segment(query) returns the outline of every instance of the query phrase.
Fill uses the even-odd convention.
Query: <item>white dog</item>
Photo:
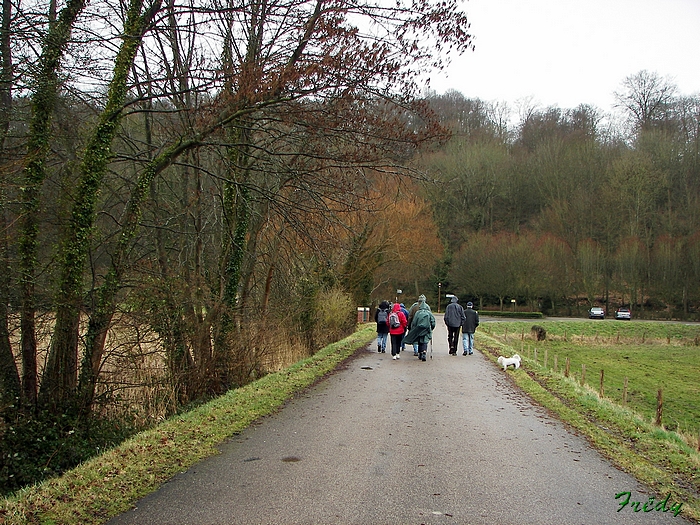
[[[520,367],[521,359],[518,354],[514,354],[513,356],[509,358],[502,356],[498,357],[497,362],[502,366],[504,371],[506,370],[508,366],[513,365],[515,370]]]

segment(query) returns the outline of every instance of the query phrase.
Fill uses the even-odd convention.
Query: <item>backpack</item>
[[[388,311],[383,309],[378,310],[377,318],[377,322],[378,324],[387,323],[388,315]]]
[[[395,329],[400,327],[401,325],[397,312],[392,312],[389,316],[389,324],[390,328]]]

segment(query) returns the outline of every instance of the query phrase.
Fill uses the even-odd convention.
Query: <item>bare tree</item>
[[[670,80],[652,72],[644,70],[627,77],[622,83],[622,90],[614,93],[618,106],[628,111],[635,129],[644,131],[651,129],[666,120],[671,104],[676,94],[677,88]]]
[[[105,334],[111,319],[147,195],[145,191],[189,152],[205,149],[220,156],[216,169],[221,181],[222,230],[218,266],[220,295],[206,319],[207,326],[216,326],[216,355],[227,356],[227,338],[236,325],[232,316],[240,305],[246,260],[255,260],[249,245],[268,210],[289,224],[292,232],[313,223],[300,221],[296,217],[342,208],[350,203],[356,185],[350,167],[396,164],[402,152],[411,151],[423,141],[435,138],[442,132],[427,119],[421,129],[406,118],[407,113],[428,117],[409,105],[418,63],[430,62],[435,53],[418,36],[426,34],[430,42],[454,41],[460,50],[471,45],[464,16],[450,3],[426,3],[383,8],[368,4],[291,1],[278,5],[265,2],[225,3],[212,12],[211,24],[220,28],[220,43],[221,66],[201,69],[201,82],[218,88],[200,109],[196,124],[162,143],[159,153],[143,165],[120,220],[122,230],[111,257],[111,266],[96,294],[97,300],[86,335],[87,355],[93,364],[101,361]],[[374,34],[364,35],[351,23],[354,15],[366,17]],[[402,93],[401,105],[391,101],[397,92]],[[217,388],[226,387],[225,378]]]

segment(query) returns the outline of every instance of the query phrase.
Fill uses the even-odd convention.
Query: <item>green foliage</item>
[[[356,321],[356,310],[351,296],[338,287],[333,287],[324,291],[318,296],[315,308],[315,329],[318,333],[316,340],[321,342],[324,346],[329,343],[343,338],[353,331]]]
[[[132,434],[134,430],[129,424],[122,421],[112,421],[96,419],[86,424],[71,414],[43,411],[36,415],[29,415],[14,407],[8,407],[2,414],[0,437],[0,494],[6,495],[21,488],[61,474],[73,468],[93,456],[111,448]]]
[[[336,285],[330,284],[322,272],[318,274],[311,274],[299,280],[296,287],[297,301],[294,307],[294,318],[298,333],[303,339],[310,353],[314,353],[317,348],[324,346],[347,335],[354,329],[356,320],[356,308],[351,296]]]

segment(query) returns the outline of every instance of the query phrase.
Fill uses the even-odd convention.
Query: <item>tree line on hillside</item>
[[[432,106],[453,135],[448,145],[422,156],[418,164],[436,183],[426,187],[426,197],[432,204],[436,221],[447,252],[430,287],[432,291],[440,281],[443,290],[503,308],[514,299],[524,307],[558,313],[578,313],[595,304],[606,304],[610,312],[615,306],[629,305],[638,312],[663,310],[663,315],[685,317],[697,315],[700,302],[700,96],[681,96],[669,80],[644,70],[625,78],[615,95],[624,121],[616,121],[587,104],[573,109],[522,107],[518,126],[509,127],[507,106],[466,99],[457,92],[429,98]]]
[[[123,418],[138,427],[167,416],[190,403],[218,394],[311,353],[355,327],[355,305],[371,295],[373,274],[381,266],[404,259],[404,276],[421,275],[428,270],[411,255],[412,245],[376,217],[400,214],[420,221],[430,216],[428,205],[412,189],[423,176],[406,163],[422,145],[442,143],[450,135],[426,103],[417,99],[419,74],[440,66],[449,53],[471,48],[469,25],[456,0],[391,3],[309,0],[179,3],[158,0],[30,2],[3,1],[0,46],[0,258],[5,268],[0,283],[0,354],[2,465],[10,489],[79,461],[96,446],[97,420]]]

